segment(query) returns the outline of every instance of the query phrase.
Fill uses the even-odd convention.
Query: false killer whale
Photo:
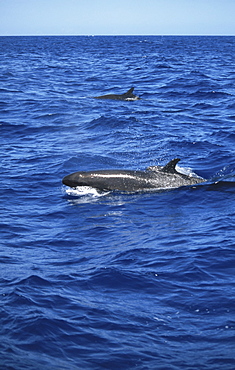
[[[207,181],[202,178],[189,176],[178,172],[175,167],[180,160],[179,158],[175,158],[164,166],[154,166],[148,167],[145,171],[133,170],[108,170],[86,171],[76,172],[66,176],[62,180],[63,184],[73,188],[80,186],[87,186],[95,188],[102,191],[119,191],[130,192],[147,191],[151,189],[167,189],[196,184]]]
[[[94,98],[99,99],[111,99],[116,100],[133,101],[141,99],[137,96],[133,94],[134,87],[132,87],[125,93],[120,95],[116,94],[109,94],[101,96],[94,97]]]

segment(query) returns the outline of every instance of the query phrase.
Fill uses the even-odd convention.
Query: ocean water
[[[167,370],[235,370],[235,135],[235,37],[106,36],[84,37],[42,37],[0,37],[0,164],[1,168],[0,261],[0,370],[7,370],[148,369]],[[101,169],[144,169],[151,165],[163,165],[176,156],[181,158],[180,169],[201,176],[208,181],[196,186],[136,194],[113,192],[101,194],[92,189],[83,192],[70,189],[61,184],[63,176],[75,171]],[[92,99],[98,95],[126,92],[132,85],[141,99],[133,102]]]

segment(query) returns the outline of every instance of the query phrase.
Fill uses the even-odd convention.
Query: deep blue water
[[[234,370],[235,366],[235,133],[235,37],[150,37],[144,36],[98,37],[0,37],[0,108],[1,224],[0,273],[1,288],[0,325],[0,369],[61,370],[89,369]],[[104,195],[72,192],[60,182],[69,173],[81,170],[120,168],[144,170],[149,165],[163,165],[176,156],[181,158],[180,167],[208,179],[205,184],[165,191],[136,194],[111,193]],[[92,99],[94,95],[126,92],[132,85],[142,100],[128,102]]]

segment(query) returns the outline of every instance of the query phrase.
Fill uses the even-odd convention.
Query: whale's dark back
[[[135,87],[131,87],[126,93],[120,94],[108,94],[94,97],[94,98],[99,99],[104,99],[121,100],[139,100],[140,98],[136,95],[133,94],[134,88]]]
[[[88,171],[76,172],[66,176],[62,180],[63,184],[71,187],[86,186],[90,186],[102,190],[113,190],[133,192],[136,191],[141,191],[151,189],[167,189],[196,184],[205,181],[204,179],[187,176],[176,171],[174,166],[178,163],[179,159],[174,159],[163,167],[158,166],[150,167],[145,171],[123,170],[108,170]]]

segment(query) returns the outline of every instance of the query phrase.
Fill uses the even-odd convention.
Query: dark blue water
[[[176,370],[180,369],[233,370],[235,366],[235,149],[235,37],[0,37],[0,109],[1,223],[0,274],[1,288],[0,325],[0,369],[8,370],[143,369]],[[81,170],[120,168],[144,170],[149,165],[163,165],[176,156],[181,158],[180,167],[208,179],[205,184],[166,191],[137,194],[110,193],[102,196],[93,192],[79,194],[62,185],[61,180],[67,174]],[[142,99],[134,102],[97,100],[91,96],[126,92],[132,85]]]

